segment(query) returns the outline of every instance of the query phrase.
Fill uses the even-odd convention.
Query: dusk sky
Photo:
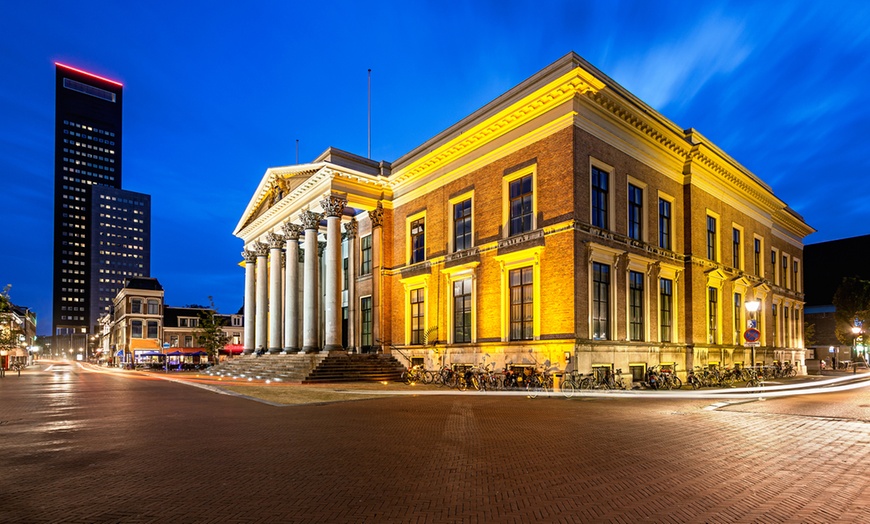
[[[238,265],[243,243],[231,234],[266,168],[296,163],[296,139],[301,163],[309,162],[330,146],[367,156],[367,69],[372,68],[372,158],[391,162],[572,50],[681,127],[695,128],[763,180],[818,232],[805,239],[807,244],[870,233],[870,156],[867,145],[870,128],[870,2],[589,2],[581,0],[537,2],[247,2],[30,2],[7,2],[0,17],[0,167],[2,178],[0,287],[10,284],[12,301],[37,311],[40,335],[51,331],[54,110],[55,60],[123,83],[123,188],[152,195],[152,273],[165,287],[167,305],[206,304],[211,295],[221,313],[235,313],[243,303],[244,273]]]

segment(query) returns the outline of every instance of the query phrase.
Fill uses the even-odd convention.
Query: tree
[[[816,341],[815,336],[815,324],[806,322],[804,324],[804,342],[806,347],[815,345]]]
[[[217,315],[212,298],[213,297],[209,297],[211,308],[203,310],[199,316],[200,320],[198,329],[194,333],[199,345],[205,349],[210,360],[217,364],[219,361],[219,352],[228,343],[228,338],[221,328],[225,322],[224,318]]]
[[[835,315],[836,326],[835,334],[840,342],[851,344],[854,335],[851,329],[857,323],[865,326],[870,319],[870,281],[862,280],[856,277],[845,277],[836,291],[833,298],[833,304],[836,310]]]
[[[13,312],[12,303],[8,292],[12,285],[6,285],[0,295],[0,349],[9,351],[19,347],[20,339],[20,335],[24,333],[20,328],[16,327],[13,317]]]

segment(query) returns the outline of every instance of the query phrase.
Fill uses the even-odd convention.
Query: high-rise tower
[[[115,271],[111,279],[121,287],[125,276],[148,276],[150,272],[150,198],[144,203],[145,194],[131,193],[126,197],[122,188],[122,84],[67,65],[56,63],[55,179],[53,266],[53,333],[58,336],[57,343],[77,347],[87,343],[87,334],[93,332],[96,316],[102,311],[96,293],[101,287],[100,274],[106,281],[106,269]],[[128,214],[131,225],[136,219],[136,228],[114,227],[111,232],[113,241],[108,249],[100,246],[99,239],[106,234],[105,224]],[[129,266],[108,268],[104,255],[114,257],[117,252],[123,256],[132,255]],[[110,194],[120,206],[107,210],[94,201],[102,195]],[[126,209],[128,201],[137,209],[136,213]],[[103,213],[112,215],[110,220],[101,220]]]

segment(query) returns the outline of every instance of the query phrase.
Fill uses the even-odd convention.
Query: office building
[[[114,249],[118,246],[131,246],[128,251],[143,255],[136,264],[139,276],[147,276],[150,270],[150,206],[145,195],[130,193],[124,196],[122,189],[122,123],[123,87],[121,83],[63,64],[56,63],[55,167],[54,240],[52,330],[59,344],[65,341],[72,348],[86,344],[88,333],[94,333],[98,317],[103,308],[99,297],[112,296],[123,286],[123,278],[118,278],[117,287],[109,291],[100,292],[100,269],[117,270],[119,261],[133,262],[123,256],[128,247]],[[95,199],[105,200],[105,196],[142,204],[129,204],[129,211],[113,210],[112,218],[128,212],[130,227],[102,229],[115,218],[102,221],[100,215],[108,214]],[[118,234],[122,230],[126,238],[112,237],[114,246],[100,245],[108,241],[107,233]],[[105,252],[120,253],[118,260]],[[134,267],[123,266],[132,276]],[[142,224],[132,221],[147,218]]]

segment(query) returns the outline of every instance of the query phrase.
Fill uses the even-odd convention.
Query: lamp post
[[[760,334],[757,328],[757,323],[756,314],[760,308],[761,304],[760,300],[754,299],[755,300],[746,301],[745,306],[749,314],[749,318],[747,321],[747,329],[744,335],[747,345],[750,345],[751,349],[751,364],[754,369],[755,367],[755,347],[760,344]],[[754,336],[755,340],[749,340]]]
[[[862,330],[861,326],[855,325],[851,328],[853,335],[852,353],[851,357],[853,368],[856,372],[857,368],[856,364],[857,360],[857,338],[860,334]]]

